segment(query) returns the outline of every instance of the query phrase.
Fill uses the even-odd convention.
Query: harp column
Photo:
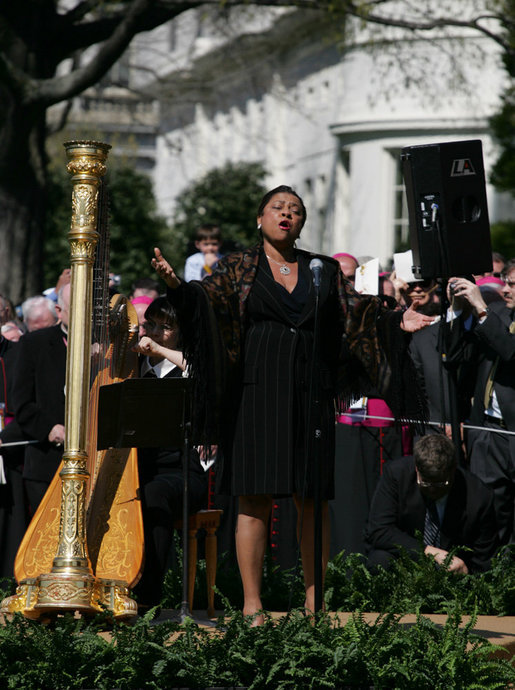
[[[58,546],[50,573],[40,575],[38,599],[35,609],[41,611],[78,610],[93,612],[99,610],[99,585],[92,572],[86,545],[86,489],[89,476],[87,470],[87,439],[89,392],[91,365],[92,300],[93,268],[99,235],[97,229],[99,188],[106,169],[106,161],[110,145],[90,140],[64,143],[69,161],[67,168],[72,177],[72,213],[71,228],[68,235],[71,259],[71,286],[66,377],[65,436],[62,470],[60,474],[62,482]]]

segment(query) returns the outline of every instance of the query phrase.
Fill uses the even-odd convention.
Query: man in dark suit
[[[0,436],[0,577],[12,577],[15,557],[20,543],[27,526],[27,514],[22,475],[23,471],[24,450],[23,446],[5,447],[5,443],[23,441],[23,434],[14,420],[11,402],[11,387],[15,353],[17,346],[0,335],[0,401],[3,405]]]
[[[64,436],[66,356],[70,284],[66,284],[60,291],[56,308],[60,321],[54,326],[27,333],[19,342],[14,374],[13,401],[16,421],[27,438],[36,439],[39,443],[29,445],[26,450],[23,476],[31,511],[35,511],[48,487],[60,463]]]
[[[429,434],[437,430],[437,425],[443,428],[445,424],[450,424],[453,417],[453,403],[454,395],[450,395],[450,390],[455,392],[457,418],[462,423],[469,415],[477,362],[477,342],[473,332],[477,320],[466,300],[453,296],[447,287],[447,294],[450,305],[446,317],[446,323],[443,328],[441,318],[437,317],[430,326],[413,334],[409,347],[410,354],[413,361],[428,403],[429,420],[436,424],[428,427]]]
[[[506,266],[505,285],[502,291],[503,301],[486,304],[477,286],[463,278],[456,279],[458,292],[468,300],[477,313],[478,323],[474,331],[478,341],[481,357],[478,368],[471,418],[471,424],[483,428],[469,431],[467,443],[470,461],[470,470],[492,488],[501,544],[515,543],[515,436],[505,432],[515,432],[515,261],[511,260]]]
[[[399,553],[399,547],[403,548],[414,558],[420,557],[420,540],[416,533],[423,535],[424,553],[433,557],[442,566],[452,547],[466,547],[471,550],[459,549],[448,565],[450,572],[463,573],[488,570],[497,546],[497,532],[492,493],[478,478],[456,464],[454,444],[444,435],[427,435],[414,444],[414,458],[406,458],[386,464],[372,502],[366,537],[369,549],[368,566],[372,571],[380,565],[386,568]]]

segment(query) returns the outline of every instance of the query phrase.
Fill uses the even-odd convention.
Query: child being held
[[[221,232],[219,226],[212,224],[206,224],[199,227],[196,233],[195,246],[199,251],[187,258],[184,271],[184,279],[188,282],[192,280],[201,280],[207,275],[211,274],[221,256],[219,252],[221,245]]]

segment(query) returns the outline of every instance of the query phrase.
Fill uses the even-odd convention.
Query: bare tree
[[[69,0],[4,0],[0,5],[0,290],[17,302],[27,295],[41,289],[42,239],[45,204],[46,157],[45,140],[47,134],[46,111],[52,105],[65,102],[97,83],[121,56],[136,34],[152,29],[188,10],[203,5],[221,5],[221,0]],[[291,6],[331,11],[339,21],[350,15],[370,24],[382,27],[395,27],[414,32],[435,32],[447,27],[458,27],[480,33],[499,44],[507,57],[513,58],[513,46],[508,37],[508,31],[513,28],[513,0],[492,0],[489,4],[497,9],[487,13],[476,8],[474,0],[456,0],[451,6],[461,5],[463,12],[442,8],[443,2],[416,3],[409,0],[396,1],[388,0],[270,0],[253,3],[257,6]],[[247,0],[222,0],[225,7],[247,4]],[[97,50],[85,52],[94,45]]]

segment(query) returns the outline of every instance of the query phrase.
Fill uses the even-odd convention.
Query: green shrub
[[[491,569],[487,572],[468,575],[457,575],[437,566],[431,557],[422,557],[416,562],[403,552],[388,571],[381,570],[373,576],[366,568],[361,554],[340,554],[329,562],[325,583],[324,597],[327,611],[376,611],[398,613],[445,613],[455,606],[464,614],[472,615],[476,610],[479,615],[515,615],[515,545],[504,547],[493,560]],[[281,570],[267,555],[263,574],[262,599],[265,610],[283,611],[302,606],[304,599],[304,590],[301,571],[295,575],[292,571]],[[219,559],[216,584],[215,608],[220,609],[223,605],[222,599],[230,601],[233,607],[241,608],[243,601],[241,582],[236,564],[225,555]],[[163,607],[178,608],[182,599],[181,570],[168,571],[164,588]],[[194,598],[196,609],[206,608],[205,561],[199,559]]]
[[[150,612],[133,625],[114,623],[109,641],[98,634],[107,622],[102,616],[90,622],[67,615],[56,619],[50,627],[18,616],[0,628],[0,687],[21,690],[59,690],[71,688],[96,688],[100,690],[151,688],[155,689],[225,687],[271,688],[278,689],[359,687],[423,689],[446,688],[504,688],[515,682],[515,671],[507,660],[491,657],[496,647],[473,634],[474,619],[460,628],[461,616],[456,612],[449,617],[445,626],[439,627],[421,616],[410,626],[400,623],[398,615],[386,614],[369,624],[358,612],[344,626],[329,615],[321,615],[314,621],[297,610],[276,622],[267,616],[263,627],[251,628],[240,613],[230,610],[228,618],[220,620],[215,631],[202,630],[190,618],[182,625],[168,621],[156,625]]]
[[[437,566],[431,557],[421,557],[417,562],[402,552],[389,571],[381,570],[372,576],[365,566],[363,557],[358,554],[346,556],[342,553],[329,563],[326,579],[325,596],[329,610],[339,610],[352,611],[356,609],[397,613],[445,613],[452,607],[456,607],[464,613],[471,614],[476,611],[480,615],[515,615],[515,546],[507,546],[493,560],[491,569],[487,572],[467,575],[457,575]]]
[[[235,566],[227,557],[219,563],[217,603],[226,612],[214,631],[200,628],[189,618],[183,625],[169,621],[156,623],[151,612],[131,624],[112,622],[104,615],[90,621],[66,615],[58,617],[48,625],[24,619],[19,613],[0,627],[0,688],[23,690],[99,689],[113,690],[227,687],[272,688],[327,688],[360,687],[415,689],[452,688],[505,688],[515,683],[515,670],[506,657],[494,658],[493,653],[500,649],[473,634],[477,614],[515,615],[515,547],[507,547],[497,556],[489,573],[461,576],[437,567],[429,557],[414,562],[404,553],[388,572],[382,571],[373,576],[365,569],[362,556],[341,554],[328,565],[325,598],[327,609],[357,611],[344,626],[332,615],[321,614],[314,620],[295,609],[278,621],[266,615],[263,627],[251,628],[238,609],[241,605],[241,583]],[[297,607],[303,600],[302,576],[282,571],[267,558],[263,585],[265,608],[286,611],[290,598]],[[168,573],[163,604],[176,608],[182,597],[180,570]],[[199,561],[196,607],[205,606],[205,564]],[[438,627],[422,616],[422,612],[447,612],[446,626]],[[402,613],[417,613],[415,625],[400,623]],[[374,623],[367,623],[361,612],[382,611]],[[473,616],[468,624],[459,626],[464,614]],[[98,634],[107,628],[111,629],[110,640]],[[12,580],[3,583],[7,594],[12,588]]]

